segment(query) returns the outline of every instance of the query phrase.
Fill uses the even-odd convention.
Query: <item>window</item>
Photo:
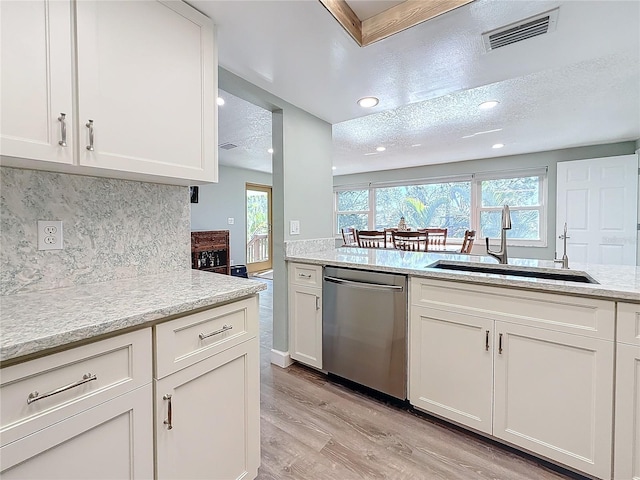
[[[375,189],[375,228],[379,229],[397,225],[401,217],[404,217],[407,224],[410,228],[448,228],[448,237],[463,239],[465,230],[470,229],[471,209],[471,181],[465,182],[452,182],[388,187]]]
[[[336,204],[335,208],[336,214],[336,233],[339,234],[343,228],[353,227],[359,230],[367,230],[369,222],[370,214],[369,207],[370,203],[369,199],[370,193],[368,188],[366,189],[336,191]]]
[[[351,227],[358,229],[381,229],[396,226],[402,216],[410,228],[440,227],[448,229],[448,238],[454,241],[463,239],[465,230],[472,229],[477,231],[477,238],[487,237],[496,238],[500,236],[502,206],[506,204],[510,206],[512,229],[506,232],[510,245],[546,246],[546,168],[534,170],[529,170],[422,180],[404,184],[390,183],[364,187],[343,187],[335,191],[336,232],[338,236],[342,228]]]
[[[509,205],[511,214],[512,228],[506,232],[509,244],[516,245],[546,246],[546,211],[545,207],[546,187],[546,170],[538,172],[513,173],[508,176],[502,175],[491,178],[486,176],[475,178],[477,199],[477,215],[474,223],[478,226],[478,236],[495,238],[500,236],[501,224],[501,214],[503,205]]]

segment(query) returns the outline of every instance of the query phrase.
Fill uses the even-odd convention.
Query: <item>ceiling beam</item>
[[[368,19],[361,21],[345,0],[319,0],[341,25],[362,48],[378,41],[442,14],[472,2],[476,0],[407,0]]]
[[[357,42],[359,46],[363,46],[362,41],[362,23],[355,13],[347,3],[345,0],[319,0],[332,15],[352,37]]]
[[[464,5],[470,3],[475,0],[406,0],[406,1],[374,16],[362,22],[362,40],[361,45],[366,46],[430,19]]]

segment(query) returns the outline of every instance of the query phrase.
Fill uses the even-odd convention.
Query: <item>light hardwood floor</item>
[[[261,436],[262,460],[258,480],[300,479],[319,480],[391,479],[478,480],[554,480],[584,478],[569,472],[562,473],[553,471],[531,457],[518,454],[493,442],[427,417],[405,406],[394,405],[339,384],[320,372],[297,364],[285,369],[269,364],[272,345],[272,280],[263,280],[269,287],[260,294],[261,392]]]

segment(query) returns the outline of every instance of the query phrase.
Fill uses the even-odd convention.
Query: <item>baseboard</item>
[[[273,349],[271,351],[271,363],[282,368],[285,368],[291,365],[293,361],[290,356],[289,352],[284,352]]]

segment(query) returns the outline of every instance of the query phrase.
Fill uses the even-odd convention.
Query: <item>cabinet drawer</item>
[[[613,341],[615,330],[615,303],[610,301],[558,294],[459,283],[419,278],[413,277],[411,281],[410,294],[411,305],[426,306],[435,309],[482,316],[501,321],[544,328],[551,330],[576,334]]]
[[[640,346],[640,304],[617,303],[617,342]]]
[[[317,286],[321,286],[322,282],[322,266],[318,265],[311,265],[295,263],[289,263],[289,279],[290,283],[298,285]]]
[[[256,336],[258,331],[258,295],[247,299],[186,316],[156,326],[156,378],[161,378]]]
[[[151,328],[141,330],[104,340],[5,368],[1,372],[0,395],[2,399],[0,406],[0,444],[5,445],[25,436],[152,381],[152,371]]]

